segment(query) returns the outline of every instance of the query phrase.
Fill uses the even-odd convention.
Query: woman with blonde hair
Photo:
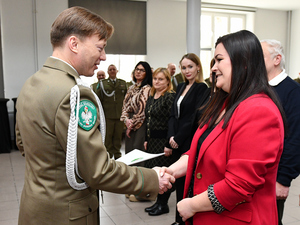
[[[153,85],[150,91],[150,95],[147,101],[145,110],[146,122],[146,136],[144,146],[148,153],[166,153],[164,155],[145,162],[145,167],[152,168],[156,166],[167,166],[171,165],[174,161],[172,155],[172,150],[168,142],[167,133],[168,135],[168,121],[171,111],[171,107],[173,103],[175,94],[172,88],[171,77],[169,71],[165,68],[159,68],[154,71],[153,76],[152,83]],[[172,189],[163,194],[158,196],[155,204],[150,207],[146,208],[145,210],[150,216],[154,216],[163,214],[169,212],[168,202],[171,192],[175,189]]]
[[[193,53],[189,53],[184,55],[180,61],[180,66],[181,72],[184,77],[185,82],[178,85],[176,93],[172,107],[171,114],[169,121],[168,132],[168,137],[169,143],[173,150],[173,159],[175,160],[179,159],[182,154],[189,150],[191,142],[193,135],[191,132],[193,125],[193,119],[195,116],[196,111],[199,106],[199,102],[203,101],[203,98],[207,98],[206,94],[207,86],[203,81],[203,75],[202,66],[199,57]],[[177,202],[179,202],[183,197],[183,193],[184,187],[185,177],[181,177],[175,181]],[[180,217],[178,211],[176,211],[176,222],[172,224],[184,224]]]

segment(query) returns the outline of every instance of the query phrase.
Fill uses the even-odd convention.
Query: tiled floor
[[[104,203],[100,203],[100,217],[101,225],[169,225],[174,222],[175,214],[175,193],[172,193],[169,203],[170,209],[170,213],[159,216],[153,217],[150,216],[144,212],[144,208],[152,205],[152,202],[131,202],[123,195],[115,194],[103,192]],[[0,225],[17,225],[20,197],[24,181],[24,159],[18,151],[14,150],[8,154],[0,154]],[[299,204],[300,184],[300,176],[298,179],[294,180],[291,187],[289,196],[285,205],[284,222],[285,225],[300,225],[300,208]]]

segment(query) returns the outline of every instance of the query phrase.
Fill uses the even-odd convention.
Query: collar
[[[108,78],[110,79],[110,81],[114,82],[112,81],[116,82],[117,81],[116,77],[115,79]]]
[[[79,75],[76,69],[71,65],[65,61],[59,58],[52,56],[49,57],[52,58],[53,58],[61,61],[68,65]]]
[[[269,81],[269,85],[274,86],[276,86],[280,83],[288,76],[286,72],[285,73],[285,69],[283,69],[283,71],[271,80]]]

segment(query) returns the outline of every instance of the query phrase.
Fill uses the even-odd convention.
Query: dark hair
[[[144,67],[146,74],[144,79],[141,84],[140,88],[148,84],[148,85],[152,86],[152,71],[150,66],[147,62],[143,61],[140,61],[135,67],[136,70],[137,66],[142,65]],[[135,83],[136,81],[136,79],[134,75],[133,74],[133,79]]]
[[[203,116],[200,120],[200,127],[209,122],[209,127],[213,126],[223,108],[224,103],[225,101],[225,108],[226,112],[223,117],[224,119],[224,123],[223,128],[225,128],[236,108],[242,101],[255,94],[264,93],[271,98],[278,108],[285,122],[284,112],[275,93],[268,83],[268,78],[261,45],[257,37],[252,32],[245,30],[243,30],[238,32],[229,34],[221,37],[216,41],[215,48],[218,44],[222,43],[230,58],[232,67],[231,85],[229,93],[217,88],[215,93],[205,111]],[[217,86],[213,81],[212,90]]]
[[[113,33],[114,29],[112,25],[107,22],[100,16],[82,7],[76,6],[67,9],[60,13],[52,25],[50,35],[52,47],[56,47],[61,46],[67,37],[71,35],[77,35],[79,39],[83,40],[86,36],[87,37],[91,36],[95,34],[99,35],[100,40],[104,39],[107,40],[110,38]]]

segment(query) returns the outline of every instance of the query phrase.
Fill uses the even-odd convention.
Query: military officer
[[[100,62],[106,59],[105,48],[107,41],[113,33],[113,27],[99,16],[81,7],[73,7],[63,11],[55,20],[51,29],[51,42],[53,49],[52,56],[47,59],[43,67],[26,81],[19,95],[17,105],[16,132],[17,146],[25,158],[25,174],[24,185],[20,201],[19,220],[18,225],[64,225],[68,224],[77,225],[99,225],[99,215],[98,211],[99,203],[96,192],[97,189],[118,193],[129,193],[154,200],[158,192],[161,193],[171,187],[174,177],[168,175],[161,176],[158,170],[135,167],[130,167],[122,163],[110,159],[103,143],[105,131],[105,122],[100,101],[88,85],[84,84],[79,75],[92,76]]]
[[[122,137],[122,133],[124,129],[124,123],[120,119],[121,113],[122,111],[123,101],[127,91],[127,86],[125,81],[116,77],[118,71],[115,65],[111,64],[108,68],[108,72],[109,78],[100,81],[100,88],[98,92],[97,92],[102,104],[105,115],[106,123],[106,133],[105,144],[106,148],[109,153],[111,158],[117,159],[121,157],[121,150],[120,152]]]
[[[92,84],[91,87],[96,94],[97,94],[97,92],[100,87],[100,80],[102,80],[106,78],[105,72],[103,70],[99,70],[97,73],[97,80],[98,80],[97,82]]]
[[[179,73],[175,75],[174,75],[176,71],[176,65],[173,63],[169,63],[167,66],[167,68],[171,76],[171,80],[173,88],[174,91],[176,92],[178,84],[184,82],[184,79],[181,73]]]

